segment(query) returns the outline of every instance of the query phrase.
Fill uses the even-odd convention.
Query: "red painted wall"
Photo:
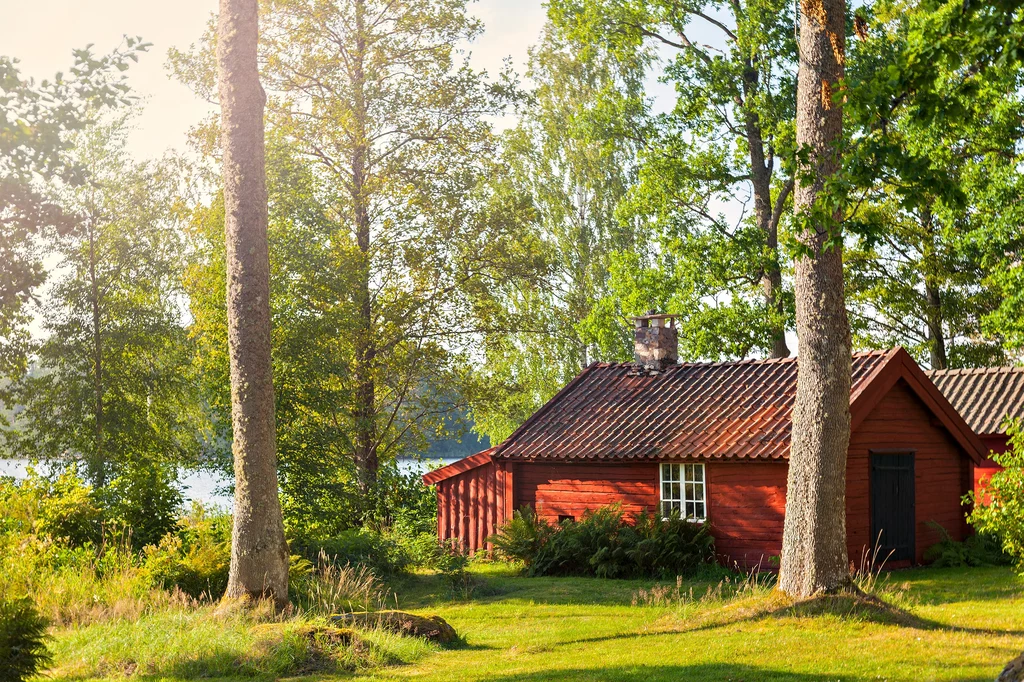
[[[593,509],[619,502],[627,513],[634,514],[645,508],[654,512],[658,503],[658,465],[649,461],[621,463],[523,463],[518,465],[514,482],[516,510],[525,504],[533,507],[539,516],[555,523],[560,516],[569,515],[578,518],[588,509]]]
[[[491,548],[485,539],[495,532],[500,524],[511,516],[511,479],[508,473],[509,465],[503,462],[490,462],[437,483],[438,507],[438,535],[441,540],[456,538],[471,552]]]
[[[531,505],[541,517],[553,522],[563,515],[578,517],[586,510],[620,502],[628,513],[658,509],[658,462],[497,462],[474,468],[438,483],[440,538],[459,537],[470,550],[485,548],[484,539],[522,505]],[[915,450],[917,562],[923,561],[923,552],[939,538],[927,524],[931,519],[943,525],[955,539],[963,539],[967,530],[960,498],[972,483],[970,462],[953,439],[901,379],[862,422],[851,438],[847,475],[847,520],[848,550],[851,561],[858,562],[865,547],[872,547],[870,507],[870,455],[871,451]],[[706,463],[708,511],[721,560],[730,565],[775,567],[772,558],[780,555],[784,520],[787,464],[779,461],[714,460]]]
[[[974,491],[984,504],[988,503],[988,498],[984,491],[985,486],[992,474],[1003,469],[988,456],[980,465],[972,466],[972,476]],[[1000,454],[1010,451],[1009,438],[1006,434],[985,434],[980,437],[987,451]]]
[[[716,541],[716,549],[721,561],[727,565],[737,564],[745,568],[760,565],[766,569],[778,567],[771,559],[780,555],[785,511],[785,496],[788,465],[783,461],[719,461],[706,464],[709,501],[709,516]]]
[[[936,420],[901,379],[879,403],[852,435],[847,468],[847,526],[848,550],[851,561],[858,562],[864,549],[874,547],[876,539],[871,536],[870,495],[870,453],[903,449],[915,451],[916,561],[922,563],[925,550],[940,539],[938,533],[926,524],[933,520],[944,527],[954,539],[961,540],[967,533],[964,508],[960,501],[971,485],[970,461],[953,438]]]

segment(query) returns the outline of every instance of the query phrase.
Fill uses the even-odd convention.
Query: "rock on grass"
[[[359,612],[336,615],[331,619],[335,622],[365,628],[378,628],[406,636],[420,637],[434,643],[447,646],[459,642],[459,637],[455,629],[439,616],[421,616],[399,611],[380,611],[378,612]]]

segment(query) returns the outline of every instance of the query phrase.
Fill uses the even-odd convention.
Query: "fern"
[[[38,613],[31,600],[25,598],[14,600],[0,600],[0,682],[22,682],[44,669],[52,662],[52,658],[46,646],[48,621]]]
[[[613,505],[584,513],[579,521],[552,526],[537,517],[531,509],[523,508],[489,540],[502,555],[523,561],[529,575],[577,575],[607,578],[650,577],[675,577],[681,575],[693,575],[701,565],[714,561],[714,542],[706,524],[695,524],[679,517],[678,513],[666,519],[643,512],[631,520],[626,517],[620,505]]]
[[[508,558],[522,561],[527,568],[532,564],[538,553],[554,530],[550,524],[543,519],[538,518],[533,510],[529,506],[525,506],[513,514],[513,518],[499,529],[497,533],[487,538],[487,542],[491,543],[498,553]]]

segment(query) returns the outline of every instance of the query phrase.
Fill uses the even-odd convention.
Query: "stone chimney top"
[[[666,314],[658,314],[652,310],[649,314],[631,318],[635,325],[635,360],[636,364],[646,370],[661,371],[678,362],[678,335],[675,325],[676,315]]]

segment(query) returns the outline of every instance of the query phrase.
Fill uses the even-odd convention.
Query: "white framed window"
[[[681,516],[694,521],[705,521],[707,514],[705,471],[704,464],[687,464],[661,463],[660,468],[661,508],[663,517],[668,517],[675,509]]]

